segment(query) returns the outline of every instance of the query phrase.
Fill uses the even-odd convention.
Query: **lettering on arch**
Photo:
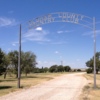
[[[34,28],[42,25],[43,24],[55,22],[68,22],[72,23],[79,24],[87,26],[91,28],[92,26],[92,20],[93,22],[92,18],[79,14],[72,13],[68,12],[56,12],[58,13],[53,13],[49,14],[39,17],[38,17],[34,19],[29,21],[28,24],[29,28]]]

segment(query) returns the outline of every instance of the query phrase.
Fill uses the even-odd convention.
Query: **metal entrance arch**
[[[47,14],[46,15],[38,17],[33,19],[28,22],[28,28],[31,29],[38,27],[44,24],[55,22],[65,22],[77,24],[84,26],[92,30],[94,35],[94,88],[96,88],[96,55],[95,57],[96,53],[96,36],[95,21],[95,17],[92,18],[84,15],[74,13],[66,12],[57,12],[53,13]],[[20,58],[21,44],[21,25],[20,27],[19,42],[19,57],[18,64],[19,62],[18,66],[19,64],[18,69],[18,74],[20,74]],[[18,84],[20,84],[20,75],[17,76],[19,76],[19,80]],[[20,85],[19,86],[20,88]]]

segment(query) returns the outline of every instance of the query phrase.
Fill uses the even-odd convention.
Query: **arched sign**
[[[94,88],[96,88],[96,56],[95,58],[96,54],[96,38],[95,23],[95,18],[92,18],[84,15],[78,14],[67,12],[55,12],[57,13],[52,13],[42,16],[36,18],[29,21],[28,24],[29,29],[32,29],[40,26],[44,24],[55,22],[66,22],[73,23],[77,24],[82,25],[89,28],[93,30],[94,36]],[[19,52],[18,67],[18,87],[20,87],[20,59],[21,45],[21,26],[20,26],[19,41]]]
[[[29,28],[32,29],[30,28],[35,28],[42,25],[43,24],[45,24],[55,22],[68,22],[82,25],[87,27],[93,29],[93,18],[90,18],[90,17],[79,14],[72,13],[68,12],[55,12],[57,13],[52,13],[42,16],[36,18],[29,21],[28,24]]]

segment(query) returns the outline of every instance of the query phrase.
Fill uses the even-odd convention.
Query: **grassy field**
[[[97,81],[96,79],[97,88],[95,89],[94,90],[93,83],[93,74],[85,74],[84,76],[88,81],[89,79],[89,81],[88,85],[85,86],[83,90],[83,94],[79,97],[82,98],[79,100],[100,100],[100,73],[97,75],[96,76]]]
[[[68,74],[66,73],[39,73],[35,74],[28,74],[28,75],[26,78],[25,75],[22,75],[21,80],[21,88],[19,89],[17,87],[17,78],[16,80],[15,75],[11,75],[10,77],[8,74],[5,80],[2,75],[1,77],[0,75],[0,96],[7,94],[11,92],[16,91],[22,89],[23,88],[27,88],[31,86],[33,86],[37,84],[39,84],[43,82],[47,81],[54,78],[55,77],[65,74]]]

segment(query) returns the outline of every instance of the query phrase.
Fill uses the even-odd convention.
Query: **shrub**
[[[74,69],[73,72],[76,72],[78,70]]]
[[[81,69],[77,69],[78,72],[81,72]]]
[[[93,69],[89,68],[87,69],[86,70],[86,71],[88,74],[93,72]]]

